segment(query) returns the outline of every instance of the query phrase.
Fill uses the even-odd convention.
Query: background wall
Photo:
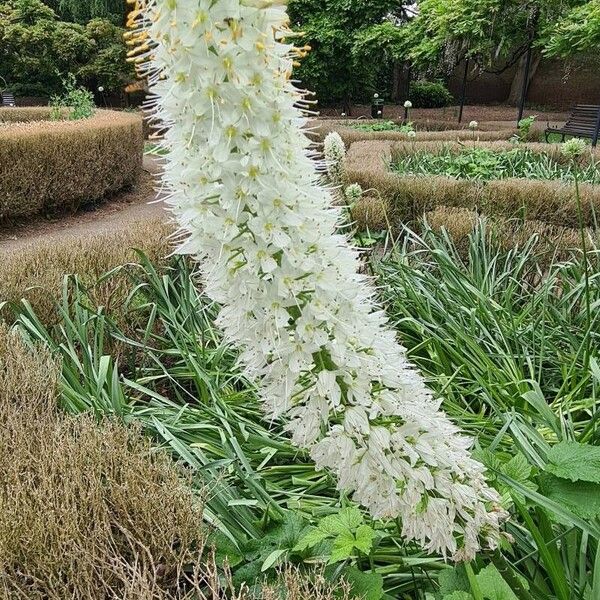
[[[593,104],[600,104],[600,57],[587,56],[569,61],[542,60],[531,82],[527,99],[529,104],[552,107],[561,110],[567,110],[576,103]],[[508,100],[513,80],[517,70],[516,66],[499,75],[483,73],[479,75],[470,71],[467,89],[467,104],[490,103],[502,103]],[[459,98],[464,70],[464,65],[460,64],[448,80],[448,87],[455,97]]]

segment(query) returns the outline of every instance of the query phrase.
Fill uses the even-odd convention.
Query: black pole
[[[530,42],[527,52],[526,59],[526,63],[524,76],[521,93],[517,123],[520,122],[523,117],[525,105],[526,100],[528,91],[529,83],[529,74],[531,65],[532,49],[531,37]]]
[[[461,92],[460,107],[458,121],[460,123],[462,122],[464,107],[466,100],[466,92],[468,72],[470,59],[467,56],[465,59],[465,65]]]
[[[592,147],[596,147],[597,145],[598,140],[600,136],[600,106],[598,109],[598,113],[595,130],[594,135],[592,141]]]

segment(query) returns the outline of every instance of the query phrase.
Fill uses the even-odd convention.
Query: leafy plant
[[[440,152],[434,153],[418,150],[393,162],[392,169],[397,173],[414,176],[437,175],[469,180],[488,181],[493,179],[520,178],[535,180],[559,180],[569,182],[575,182],[574,165],[558,162],[546,154],[516,147],[510,150],[502,151],[466,146],[457,152],[446,145]],[[578,176],[580,181],[600,185],[600,171],[594,159],[587,167],[579,167]]]
[[[442,108],[453,104],[454,98],[444,84],[439,82],[417,81],[410,85],[410,100],[415,108]]]
[[[94,97],[92,93],[84,88],[76,85],[76,80],[74,74],[69,74],[66,80],[63,80],[64,89],[64,93],[60,95],[56,95],[51,98],[50,105],[52,107],[51,118],[54,120],[58,120],[62,117],[63,109],[69,109],[69,120],[79,120],[89,118],[94,115],[95,109]]]
[[[362,131],[378,132],[387,131],[396,131],[402,133],[407,133],[415,131],[412,123],[399,123],[389,120],[377,120],[374,122],[356,123],[352,125],[353,128]]]

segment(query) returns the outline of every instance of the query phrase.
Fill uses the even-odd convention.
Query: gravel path
[[[18,249],[40,239],[47,240],[95,234],[127,228],[131,223],[139,221],[150,216],[154,217],[164,214],[168,218],[165,205],[160,199],[156,202],[157,195],[154,189],[154,176],[161,171],[156,158],[145,156],[142,175],[137,185],[131,190],[117,195],[99,204],[70,215],[62,215],[54,219],[41,219],[19,223],[8,227],[0,228],[0,251],[7,252]]]

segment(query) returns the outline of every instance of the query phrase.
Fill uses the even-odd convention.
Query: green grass
[[[412,154],[395,161],[392,166],[393,171],[402,175],[423,176],[439,175],[460,179],[483,181],[510,178],[521,178],[533,180],[558,180],[566,182],[574,182],[574,174],[572,165],[560,163],[545,154],[517,147],[507,151],[496,151],[484,148],[471,147],[467,145],[458,152],[446,147],[438,153],[417,150]],[[600,167],[593,161],[587,166],[579,168],[579,181],[594,184],[600,184]]]
[[[382,582],[388,598],[425,599],[425,592],[473,598],[497,585],[508,585],[517,600],[592,598],[599,591],[600,563],[597,559],[600,535],[600,475],[591,468],[582,474],[572,470],[573,482],[554,474],[563,454],[574,451],[574,440],[587,449],[599,445],[598,418],[600,317],[586,312],[587,298],[595,308],[600,302],[600,275],[596,250],[590,252],[591,276],[587,285],[584,262],[578,259],[541,268],[552,260],[538,256],[535,244],[508,252],[499,252],[482,225],[471,238],[466,255],[449,240],[426,229],[420,237],[408,231],[405,243],[375,267],[384,304],[412,359],[444,401],[444,410],[477,440],[476,453],[489,467],[491,482],[499,489],[513,517],[506,530],[515,540],[500,553],[484,553],[466,569],[451,570],[438,558],[425,556],[416,546],[403,544],[395,521],[371,523],[377,532],[376,544],[369,556],[355,556],[326,572],[333,579],[353,568]],[[104,279],[127,273],[131,290],[127,303],[108,311],[91,303],[89,294],[77,279],[66,279],[58,324],[46,329],[25,303],[14,307],[17,327],[31,340],[41,340],[63,359],[62,398],[64,408],[73,413],[115,414],[126,422],[139,421],[157,445],[169,447],[175,459],[192,469],[199,490],[207,484],[214,490],[206,502],[206,518],[219,532],[215,539],[219,551],[230,557],[236,582],[253,581],[274,573],[279,560],[304,567],[326,558],[328,548],[306,553],[293,550],[305,528],[351,504],[326,473],[316,471],[305,453],[291,446],[276,423],[271,426],[262,419],[254,387],[238,371],[236,351],[225,343],[213,323],[217,308],[198,291],[190,265],[179,257],[162,273],[142,257],[139,265],[111,271]]]

